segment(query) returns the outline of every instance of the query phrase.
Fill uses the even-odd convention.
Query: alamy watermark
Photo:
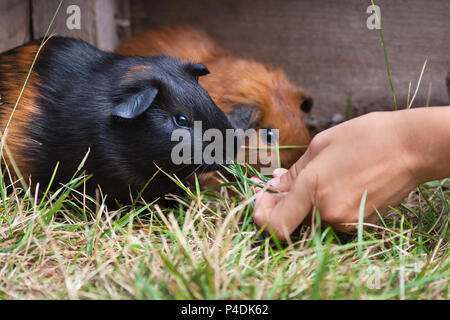
[[[377,29],[377,30],[381,29],[381,11],[379,6],[377,5],[369,5],[367,8],[366,12],[367,14],[371,14],[367,19],[366,21],[366,25],[369,30],[372,30]]]
[[[424,262],[414,262],[416,263],[399,266],[401,267],[391,269],[386,267],[381,267],[376,265],[372,265],[367,268],[362,274],[362,281],[365,283],[367,288],[373,290],[379,290],[383,288],[382,281],[386,281],[390,277],[392,272],[398,272],[404,276],[406,274],[417,273],[421,272],[421,271],[424,266]]]
[[[81,28],[81,10],[79,6],[77,5],[69,5],[67,8],[66,13],[69,15],[66,20],[66,25],[69,30],[73,30],[75,29],[80,30]]]
[[[235,161],[239,163],[247,163],[251,165],[259,165],[261,173],[265,175],[270,175],[279,166],[278,159],[279,131],[276,129],[249,129],[245,130],[241,129],[226,129],[225,136],[220,129],[209,129],[202,131],[202,121],[195,121],[193,130],[180,128],[172,131],[171,141],[178,142],[172,149],[171,154],[171,160],[175,165],[188,164],[205,164],[209,165],[218,164],[229,164]],[[270,146],[267,142],[267,136],[270,136]]]

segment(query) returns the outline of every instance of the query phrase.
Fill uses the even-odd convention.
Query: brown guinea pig
[[[241,58],[225,50],[203,31],[189,26],[170,26],[147,31],[137,35],[122,43],[116,51],[121,54],[130,55],[151,56],[163,53],[176,58],[204,63],[211,72],[208,76],[201,78],[200,83],[212,97],[215,102],[229,117],[236,127],[244,129],[251,127],[257,129],[267,129],[266,136],[258,135],[259,144],[271,146],[270,135],[272,129],[279,129],[279,146],[300,146],[300,147],[278,150],[282,167],[290,167],[303,153],[310,140],[310,135],[303,120],[302,112],[309,112],[313,103],[311,96],[305,89],[289,81],[285,73],[267,65],[251,60]],[[260,166],[251,164],[258,168]]]

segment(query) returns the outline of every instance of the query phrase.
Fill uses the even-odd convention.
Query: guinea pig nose
[[[309,113],[311,110],[313,106],[313,99],[310,97],[305,97],[301,103],[300,107],[301,111],[306,112],[304,113]]]
[[[192,64],[188,64],[187,68],[189,72],[193,75],[197,77],[206,75],[210,73],[209,69],[204,65],[201,63],[190,63]]]

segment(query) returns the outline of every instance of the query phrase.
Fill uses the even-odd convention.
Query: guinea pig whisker
[[[206,172],[210,171],[210,169],[214,167],[214,165],[210,165],[206,164],[207,165],[202,165],[200,169],[201,169],[199,173],[200,174],[206,173]]]
[[[199,170],[203,165],[204,164],[199,164],[194,170],[190,171],[188,175],[185,177],[187,178],[191,176]],[[179,168],[173,171],[173,174],[177,173],[176,172],[181,170],[182,169],[187,169],[186,167],[183,167]]]
[[[180,172],[183,173],[183,170],[189,170],[189,167],[187,167],[184,165],[180,165],[180,167],[172,171],[172,174],[179,174]],[[187,172],[188,173],[186,177],[188,177],[190,176],[198,170],[204,164],[199,164],[195,169]],[[194,158],[191,158],[191,162],[193,159]]]
[[[201,169],[203,165],[204,164],[199,164],[193,171],[191,174],[191,175],[198,172],[200,168]]]

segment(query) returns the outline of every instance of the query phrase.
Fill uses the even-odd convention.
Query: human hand
[[[367,190],[367,197],[364,212],[364,222],[372,223],[379,220],[375,208],[382,214],[386,212],[390,205],[396,205],[415,187],[425,180],[419,169],[423,166],[420,147],[415,131],[411,129],[411,117],[402,111],[396,112],[376,112],[346,122],[322,132],[315,136],[306,152],[289,170],[277,169],[274,173],[274,178],[268,182],[276,193],[271,193],[257,188],[258,193],[255,201],[254,220],[259,227],[265,225],[276,233],[277,238],[286,239],[305,218],[310,212],[314,204],[318,211],[322,221],[339,231],[352,231],[357,224],[360,204],[363,193]],[[253,179],[262,184],[258,178]]]

